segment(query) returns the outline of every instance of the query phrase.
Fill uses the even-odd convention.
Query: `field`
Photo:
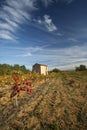
[[[34,75],[24,75],[20,76],[20,85],[22,82],[23,78],[29,78],[29,79],[32,83],[32,94],[28,94],[27,95],[25,91],[23,91],[20,93],[19,97],[15,96],[11,99],[10,100],[10,95],[12,91],[12,87],[14,83],[11,76],[0,76],[0,130],[87,130],[87,71],[80,71],[76,72],[72,71],[74,72],[64,72],[52,73],[46,76]]]

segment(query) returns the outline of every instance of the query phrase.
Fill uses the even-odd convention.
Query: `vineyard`
[[[19,79],[18,83],[16,78],[12,79],[12,75],[8,76],[0,76],[0,129],[3,130],[87,130],[87,71],[74,71],[72,72],[65,72],[51,73],[46,76],[37,74],[38,73],[32,74],[26,74],[22,75],[22,74],[18,75]],[[15,82],[16,82],[16,86],[21,90],[17,89],[17,94],[13,94],[13,96],[11,96]]]

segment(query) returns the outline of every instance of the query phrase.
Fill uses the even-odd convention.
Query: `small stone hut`
[[[37,63],[33,65],[32,70],[33,72],[37,72],[41,74],[46,75],[48,74],[48,66],[44,64],[39,64]]]

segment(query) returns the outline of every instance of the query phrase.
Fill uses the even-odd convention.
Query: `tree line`
[[[6,64],[0,64],[0,75],[9,75],[13,73],[29,73],[31,71],[24,66],[26,65],[19,66],[21,65],[16,64],[12,65]]]
[[[87,70],[87,67],[84,65],[80,65],[78,68],[77,66],[75,70],[78,71],[83,71]]]
[[[87,70],[87,67],[85,65],[81,65],[77,67],[75,67],[75,71],[83,71]],[[57,72],[55,73],[60,72],[62,71],[56,68],[52,69],[54,70],[49,71],[49,73],[53,72]]]
[[[25,65],[20,66],[19,64],[10,65],[8,64],[0,64],[0,75],[9,75],[13,73],[22,73],[26,74],[32,72],[30,70],[25,67]],[[74,69],[77,71],[83,71],[87,70],[87,67],[85,65],[81,65],[77,67]],[[62,71],[56,68],[52,69],[54,70],[49,71],[49,73],[53,72],[57,72],[55,73]]]

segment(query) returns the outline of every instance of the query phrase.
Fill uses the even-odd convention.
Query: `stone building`
[[[32,70],[33,72],[37,72],[41,74],[47,75],[48,73],[48,69],[47,65],[43,64],[39,64],[37,63],[33,65]]]

